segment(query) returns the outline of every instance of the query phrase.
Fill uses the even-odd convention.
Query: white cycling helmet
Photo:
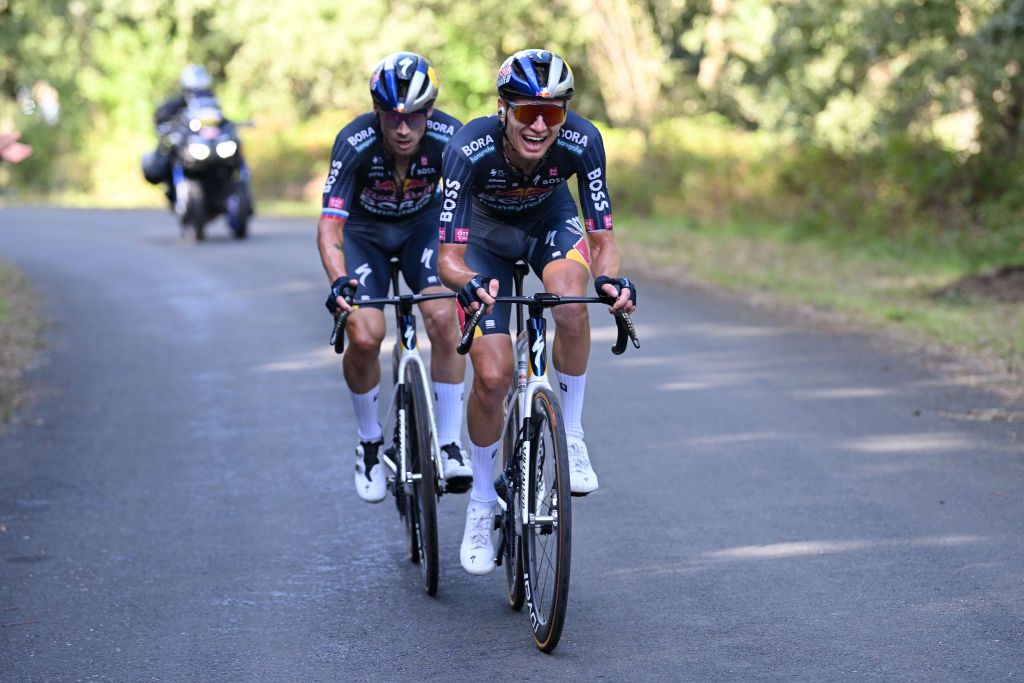
[[[209,90],[212,84],[212,79],[206,68],[197,64],[189,64],[182,72],[180,80],[180,85],[182,90],[195,92],[200,91]]]

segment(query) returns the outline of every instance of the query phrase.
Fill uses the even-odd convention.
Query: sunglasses
[[[539,115],[548,127],[554,126],[563,122],[567,116],[565,104],[554,104],[522,103],[508,102],[507,105],[516,120],[526,125],[532,125]]]
[[[380,112],[383,125],[390,129],[398,129],[404,122],[412,130],[425,125],[427,116],[426,112],[421,111],[419,112],[403,113],[391,111]]]

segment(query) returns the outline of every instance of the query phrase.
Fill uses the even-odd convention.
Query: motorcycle
[[[236,124],[224,119],[219,107],[201,103],[193,103],[160,130],[162,142],[171,164],[170,174],[171,184],[168,194],[173,208],[181,223],[183,237],[191,233],[197,241],[205,239],[207,223],[224,214],[234,239],[246,239],[253,208],[250,187],[250,172],[242,156],[241,143]]]

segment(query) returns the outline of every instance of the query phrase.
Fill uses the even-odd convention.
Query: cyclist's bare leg
[[[381,374],[378,359],[381,345],[385,335],[386,327],[383,311],[370,308],[362,308],[356,310],[350,315],[346,325],[347,344],[343,359],[344,376],[349,389],[354,393],[361,394],[368,392],[380,383]]]
[[[456,352],[460,338],[455,299],[438,299],[420,303],[420,308],[431,343],[431,376],[434,393],[437,399],[437,430],[438,446],[443,449],[444,475],[456,491],[469,484],[469,465],[461,446],[461,437],[464,403],[465,357]],[[424,289],[421,294],[448,293],[446,288],[438,286]],[[458,450],[451,450],[450,444],[458,446]]]
[[[576,376],[582,375],[586,372],[590,349],[590,327],[587,307],[583,304],[568,304],[553,308],[552,313],[556,326],[552,355],[553,364],[556,369],[566,374]],[[550,262],[546,265],[542,274],[545,291],[563,296],[583,296],[589,276],[588,269],[575,260],[562,259]]]
[[[465,375],[465,358],[455,351],[460,338],[454,299],[438,299],[419,303],[428,336],[431,342],[431,377],[434,381],[452,384],[462,383]],[[443,287],[431,287],[423,290],[421,294],[446,293],[450,291]]]
[[[513,368],[511,337],[504,334],[481,335],[474,340],[470,353],[474,371],[473,381],[468,402],[467,423],[470,438],[473,443],[479,445],[488,445],[499,441],[503,418],[503,401],[510,386]]]

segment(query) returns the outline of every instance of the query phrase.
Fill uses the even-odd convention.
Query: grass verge
[[[25,401],[24,387],[20,379],[42,345],[42,326],[37,314],[38,300],[24,275],[8,263],[0,262],[0,433],[10,420],[15,409]]]
[[[989,288],[978,286],[977,274],[995,266],[962,249],[899,243],[879,237],[858,237],[858,241],[831,236],[799,237],[783,226],[734,224],[711,227],[677,221],[634,219],[620,220],[620,249],[628,262],[649,264],[665,275],[714,284],[741,295],[760,294],[781,305],[807,307],[839,315],[851,323],[895,333],[903,339],[997,362],[1001,368],[1024,383],[1024,288],[1014,297],[1016,283],[999,283],[996,277]]]

